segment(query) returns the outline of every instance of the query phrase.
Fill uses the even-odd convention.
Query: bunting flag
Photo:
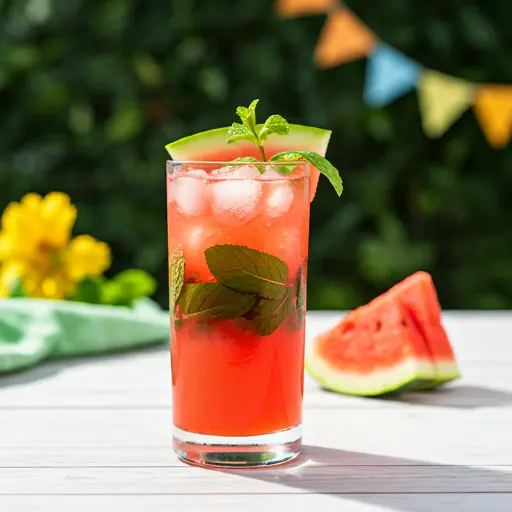
[[[510,140],[512,128],[512,85],[481,85],[476,92],[474,110],[484,133],[491,146],[498,149],[506,147]]]
[[[298,17],[319,14],[327,12],[336,1],[337,0],[278,0],[277,7],[278,12],[284,17]]]
[[[440,137],[469,107],[472,103],[475,89],[474,85],[466,81],[459,79],[431,70],[425,70],[419,82],[418,87],[419,104],[422,117],[422,123],[424,131],[427,136],[434,138]]]
[[[327,68],[358,59],[367,56],[375,43],[375,38],[372,32],[350,11],[344,8],[338,8],[331,11],[323,27],[315,52],[315,60],[318,66],[322,68]]]
[[[405,94],[414,88],[418,81],[420,76],[421,68],[418,63],[412,60],[385,44],[380,44],[369,57],[368,61],[367,74],[364,95],[364,99],[369,106],[380,107],[385,105]]]
[[[418,63],[386,44],[379,42],[377,37],[353,12],[342,5],[341,0],[276,0],[278,11],[283,17],[295,17],[323,13],[327,15],[315,51],[314,60],[319,68],[329,68],[368,56],[367,71],[364,92],[364,100],[370,107],[382,107],[417,88],[423,129],[426,135],[433,138],[441,137],[471,105],[489,143],[495,149],[507,147],[512,134],[512,85],[477,85],[433,70],[425,69]]]

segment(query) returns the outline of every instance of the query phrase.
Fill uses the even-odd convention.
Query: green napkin
[[[169,313],[164,311],[155,303],[149,299],[138,300],[132,308],[89,304],[77,302],[16,298],[0,300],[0,373],[14,371],[34,365],[47,358],[96,354],[114,350],[126,349],[169,340]]]

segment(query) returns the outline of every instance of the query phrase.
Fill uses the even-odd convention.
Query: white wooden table
[[[415,512],[469,511],[484,512],[512,512],[512,313],[446,313],[446,324],[461,365],[464,378],[441,391],[415,393],[398,398],[378,399],[351,398],[323,391],[306,375],[304,451],[298,461],[280,468],[259,470],[216,471],[186,466],[177,460],[172,450],[169,361],[167,350],[163,347],[127,354],[44,364],[33,370],[0,380],[0,511],[132,512],[137,511],[222,511],[267,512],[287,510],[361,512],[384,510]],[[308,339],[337,321],[339,314],[310,313],[308,317]]]

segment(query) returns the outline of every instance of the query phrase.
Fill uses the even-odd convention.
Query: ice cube
[[[217,178],[221,178],[225,177],[228,179],[236,178],[237,179],[257,179],[261,177],[261,175],[256,166],[252,165],[233,165],[229,166],[225,166],[218,169],[212,171],[211,176]]]
[[[272,180],[285,180],[287,176],[284,176],[278,172],[275,168],[276,167],[266,167],[265,170],[264,174],[260,175],[260,179],[269,181]]]
[[[262,192],[262,184],[254,179],[228,179],[221,181],[210,183],[211,190],[212,204],[214,213],[219,222],[228,224],[243,221],[249,221],[256,213],[256,207],[261,196]]]
[[[187,215],[199,215],[205,210],[206,204],[206,179],[209,177],[205,171],[199,169],[189,171],[183,176],[173,179],[172,197],[176,202],[180,210]]]
[[[186,265],[186,279],[194,279],[198,281],[210,281],[213,277],[207,265],[204,252],[207,248],[215,245],[222,234],[217,226],[209,220],[203,217],[188,224],[182,235],[183,248]]]
[[[274,183],[270,183],[266,185],[270,190],[266,199],[266,212],[272,217],[277,217],[283,215],[289,211],[294,199],[294,194],[292,188],[288,182],[278,182]]]

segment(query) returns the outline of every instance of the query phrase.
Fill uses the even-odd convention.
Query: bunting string
[[[369,107],[381,108],[414,90],[417,92],[423,130],[429,138],[440,138],[462,115],[465,111],[472,107],[484,135],[492,148],[503,149],[509,144],[512,133],[512,84],[476,84],[429,69],[380,40],[355,14],[338,0],[277,0],[278,13],[285,18],[290,18],[320,14],[327,14],[314,54],[314,62],[321,69],[332,68],[358,59],[367,58],[367,69],[363,97]]]

